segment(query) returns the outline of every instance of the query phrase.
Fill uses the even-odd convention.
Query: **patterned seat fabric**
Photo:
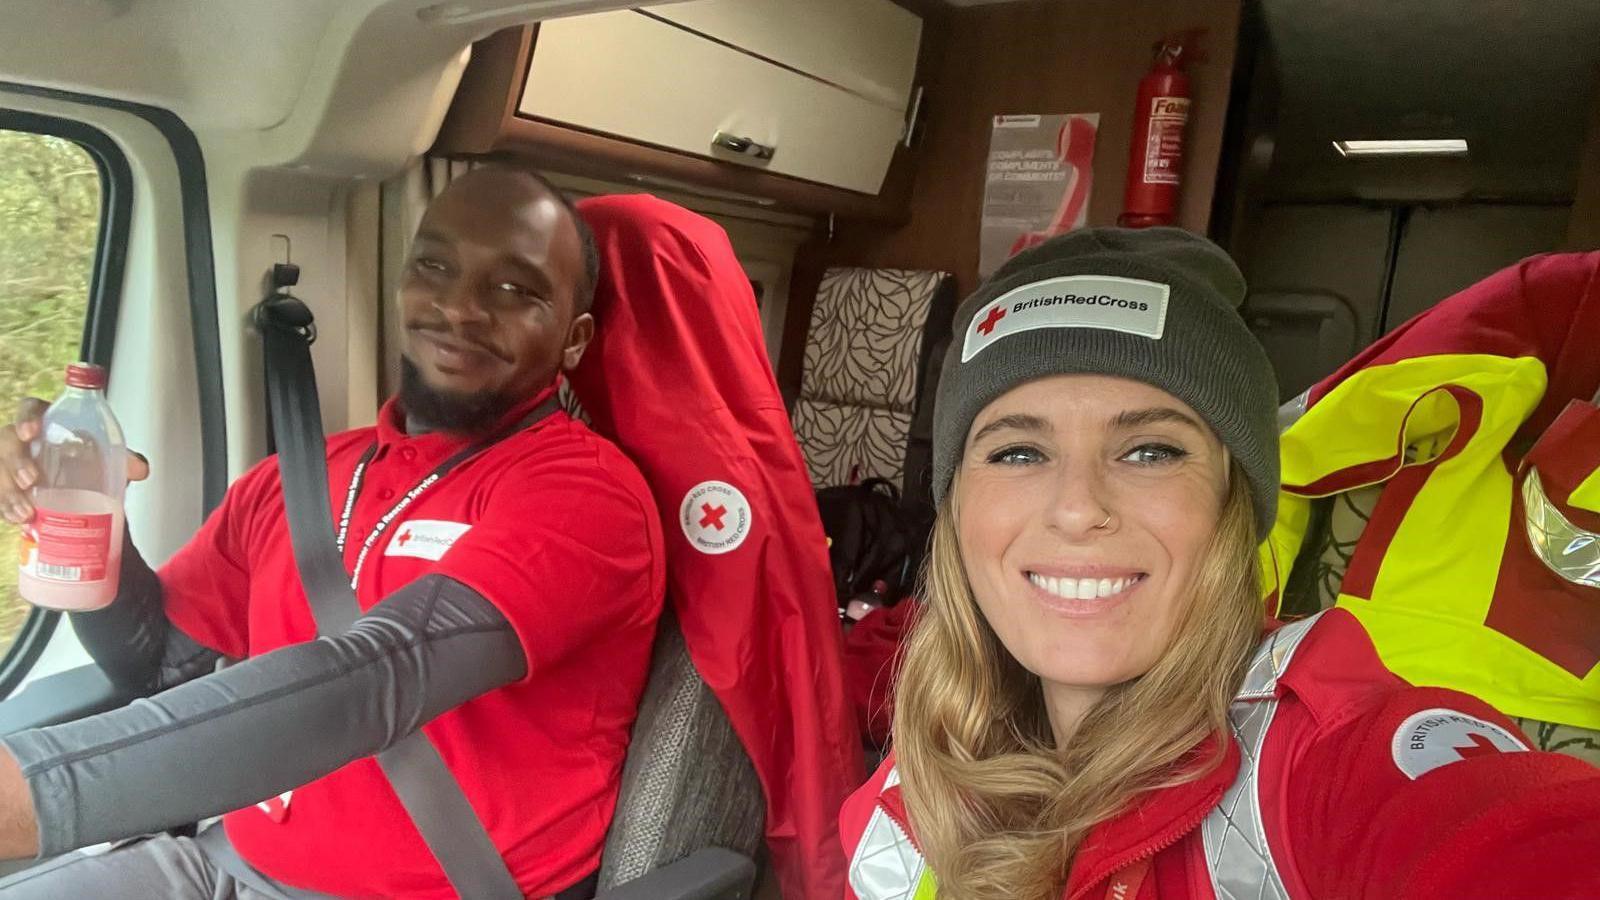
[[[674,617],[668,612],[661,618],[647,686],[632,734],[615,812],[603,851],[599,886],[602,891],[632,881],[708,846],[724,847],[756,860],[763,849],[765,797],[753,766],[717,699],[695,669]]]
[[[1307,536],[1307,546],[1291,571],[1289,582],[1284,588],[1283,613],[1292,616],[1307,615],[1335,605],[1343,579],[1361,535],[1382,492],[1382,485],[1374,485],[1324,498],[1314,509],[1315,521]],[[1512,719],[1537,749],[1569,754],[1600,766],[1600,732],[1573,726],[1524,718]]]
[[[572,389],[570,380],[563,379],[558,389],[558,400],[565,411],[572,417],[592,427],[592,419],[584,408]]]
[[[879,476],[900,485],[905,483],[908,445],[923,391],[918,376],[926,370],[929,353],[940,332],[947,331],[953,283],[947,273],[909,270],[837,268],[828,270],[819,287],[806,344],[803,382],[791,417],[815,487],[847,484],[853,480]]]

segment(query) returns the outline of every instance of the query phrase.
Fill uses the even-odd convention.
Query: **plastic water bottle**
[[[23,535],[18,590],[24,599],[38,606],[63,610],[92,610],[109,605],[116,597],[123,544],[124,516],[123,501],[128,471],[124,435],[105,398],[106,372],[101,367],[80,363],[67,367],[65,389],[45,414],[40,433],[30,449],[41,474],[31,496],[36,513]]]

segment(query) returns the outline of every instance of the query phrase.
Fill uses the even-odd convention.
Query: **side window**
[[[76,142],[62,137],[0,128],[0,417],[8,423],[14,413],[11,404],[25,396],[53,397],[59,390],[64,366],[85,354],[106,185],[96,157]],[[17,595],[18,530],[0,521],[0,657],[9,658],[29,617],[41,617]]]

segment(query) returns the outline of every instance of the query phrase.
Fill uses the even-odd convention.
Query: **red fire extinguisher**
[[[1184,134],[1191,109],[1189,76],[1181,68],[1186,42],[1193,42],[1194,33],[1166,38],[1157,44],[1153,69],[1139,82],[1136,105],[1136,119],[1125,191],[1124,210],[1117,223],[1126,227],[1146,227],[1172,224],[1176,218],[1182,166]]]

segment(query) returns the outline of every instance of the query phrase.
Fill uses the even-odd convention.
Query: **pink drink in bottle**
[[[32,453],[42,475],[31,496],[36,511],[23,536],[18,588],[22,598],[38,606],[64,610],[94,610],[110,604],[116,596],[123,543],[124,517],[123,505],[127,463],[123,433],[105,398],[106,374],[101,367],[79,363],[68,366],[65,390],[46,412],[39,437],[33,442]]]

